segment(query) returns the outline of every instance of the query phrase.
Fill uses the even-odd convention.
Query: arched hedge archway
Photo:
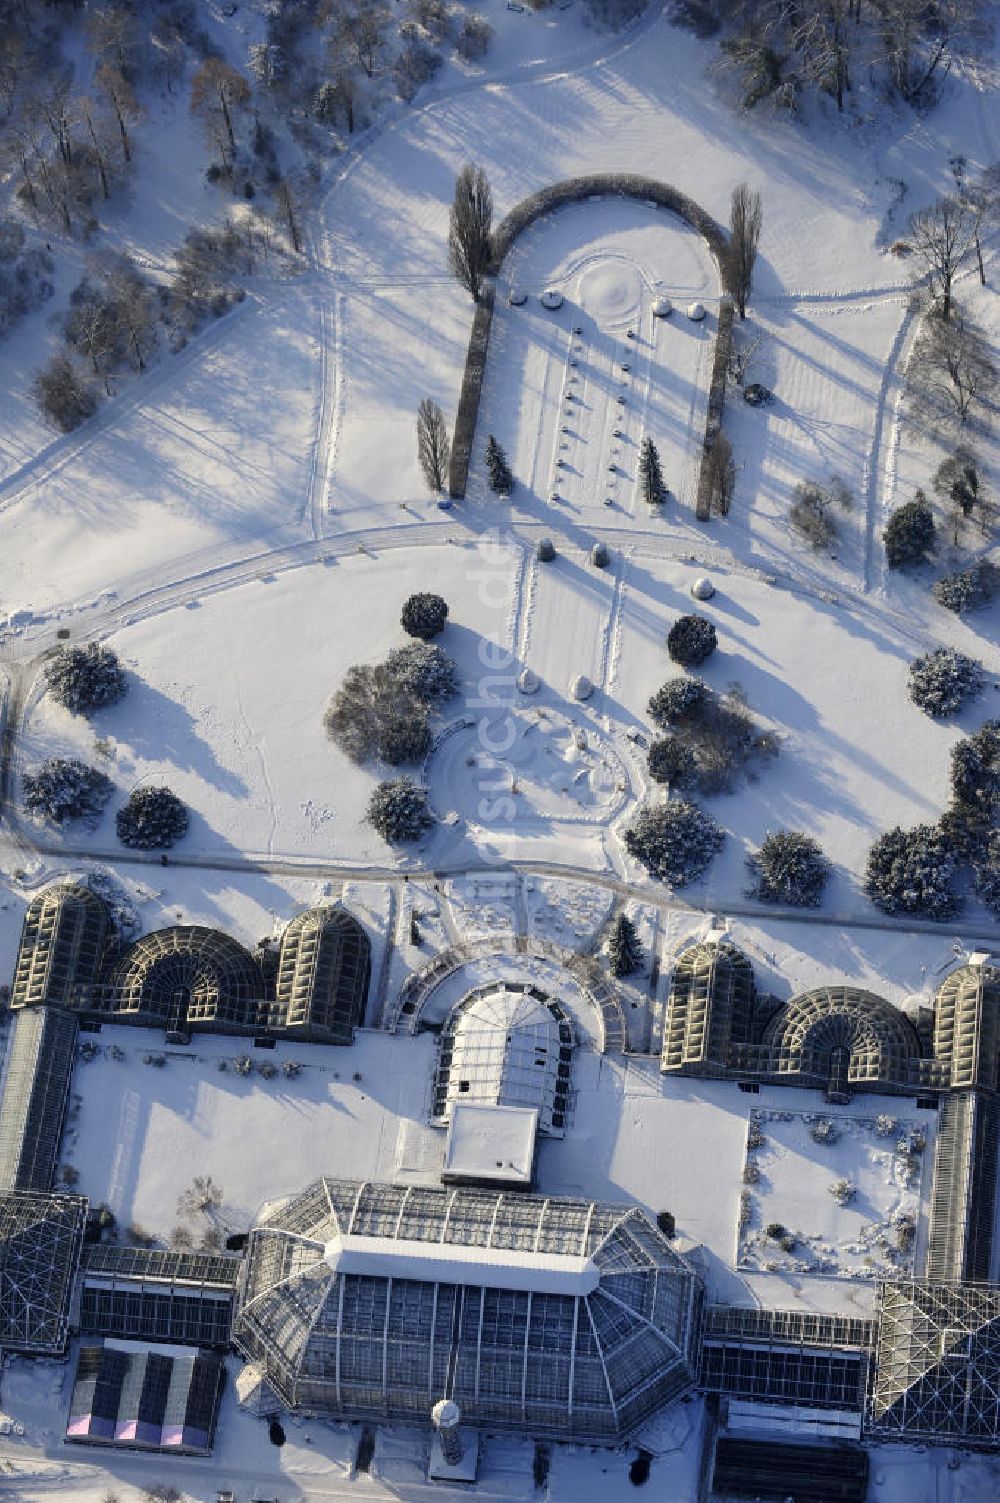
[[[703,237],[717,264],[723,296],[720,304],[697,498],[697,517],[706,521],[709,511],[707,460],[720,433],[732,331],[733,309],[727,233],[701,206],[671,185],[638,174],[597,173],[561,180],[519,202],[494,231],[490,276],[474,315],[454,430],[449,471],[449,494],[452,499],[464,499],[486,366],[495,299],[495,279],[514,241],[542,216],[566,205],[598,197],[625,197],[658,206],[676,214]]]

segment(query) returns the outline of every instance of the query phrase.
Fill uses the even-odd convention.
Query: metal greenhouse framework
[[[229,1345],[235,1287],[243,1261],[237,1256],[166,1251],[98,1243],[84,1252],[81,1271],[80,1328],[83,1334],[224,1348]]]
[[[994,1090],[999,1086],[998,1071],[1000,1064],[1000,970],[986,962],[959,967],[945,978],[937,992],[934,1009],[934,1055],[942,1074],[941,1084],[955,1088],[979,1087]]]
[[[541,1132],[562,1135],[566,1122],[571,1062],[575,1038],[572,1024],[562,1007],[535,986],[509,982],[484,986],[468,993],[450,1014],[443,1028],[433,1102],[433,1121],[446,1125],[456,1102],[535,1108]]]
[[[12,992],[12,1006],[16,1008],[40,1003],[67,1006],[85,1005],[86,992],[98,979],[112,935],[110,916],[102,900],[89,889],[78,884],[67,883],[45,889],[33,898],[25,915]]]
[[[370,976],[370,942],[363,926],[345,909],[336,904],[307,910],[291,921],[283,935],[274,976],[270,949],[254,955],[226,933],[208,927],[180,925],[148,933],[118,954],[110,912],[98,896],[80,884],[67,884],[43,890],[30,904],[23,926],[11,1002],[13,1009],[47,1005],[181,1033],[199,1029],[233,1033],[284,1032],[305,1039],[349,1045],[355,1028],[363,1024]]]
[[[934,1281],[964,1280],[974,1282],[988,1279],[991,1269],[1000,1122],[1000,1102],[994,1094],[975,1090],[951,1092],[942,1099],[937,1131],[929,1218],[926,1269],[927,1278]]]
[[[880,1284],[878,1337],[867,1409],[866,1432],[874,1438],[949,1443],[994,1448],[1000,1441],[1000,1286],[912,1281]]]
[[[35,1355],[60,1355],[66,1347],[68,1328],[68,1312],[73,1281],[80,1253],[88,1203],[83,1197],[12,1192],[0,1196],[0,1348]]]
[[[267,1026],[271,1014],[261,971],[248,951],[223,932],[200,926],[178,926],[148,933],[128,948],[114,967],[109,985],[110,1010],[180,1031],[194,1025],[239,1029]]]
[[[76,1017],[40,1006],[15,1014],[9,1043],[0,1112],[0,1192],[14,1189],[48,1192],[52,1186],[73,1066],[78,1027]]]
[[[693,1384],[702,1287],[695,1274],[642,1213],[632,1208],[518,1194],[412,1187],[323,1179],[290,1201],[265,1210],[251,1234],[233,1334],[235,1344],[289,1406],[330,1415],[403,1419],[426,1415],[441,1397],[455,1399],[469,1423],[512,1428],[558,1439],[616,1441]]]
[[[332,906],[307,910],[291,921],[282,936],[276,992],[283,1027],[292,1032],[312,1033],[334,1043],[350,1044],[355,1027],[363,1024],[371,971],[370,944],[362,925],[343,908]]]
[[[663,1071],[683,1069],[690,1073],[717,1073],[729,1066],[731,1045],[750,1041],[755,989],[753,968],[747,957],[729,942],[695,944],[681,955],[675,968],[668,1003],[661,1062]]]

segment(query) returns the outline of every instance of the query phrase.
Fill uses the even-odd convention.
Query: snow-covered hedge
[[[653,781],[675,788],[689,786],[695,782],[697,769],[694,753],[676,736],[670,735],[655,739],[648,749],[648,770]]]
[[[641,809],[624,836],[626,849],[644,865],[651,874],[676,887],[682,887],[700,878],[724,843],[725,833],[715,819],[691,801],[672,801],[667,804]]]
[[[57,701],[75,713],[83,714],[121,699],[126,693],[127,679],[116,654],[111,649],[90,643],[85,646],[61,647],[46,665],[45,676],[49,690]]]
[[[914,499],[904,504],[893,511],[883,532],[883,539],[889,568],[897,568],[923,561],[934,544],[936,530],[932,510],[923,493],[918,491]]]
[[[933,718],[943,718],[955,713],[968,701],[982,691],[981,665],[974,660],[951,647],[941,647],[919,657],[910,664],[908,690],[911,700]]]
[[[994,915],[1000,917],[1000,832],[993,831],[973,863],[975,893],[980,900]]]
[[[57,823],[80,818],[95,818],[103,811],[113,790],[113,783],[104,773],[76,759],[50,758],[35,773],[25,773],[23,782],[25,806],[29,813],[49,818]]]
[[[874,904],[890,915],[905,913],[941,921],[954,917],[960,905],[952,886],[957,864],[951,845],[938,826],[919,825],[907,831],[897,826],[877,839],[869,851],[864,890]]]
[[[706,699],[707,688],[703,681],[695,677],[679,676],[665,682],[653,695],[648,702],[648,713],[656,725],[663,727],[673,726],[680,723],[697,711]]]
[[[988,560],[983,560],[965,569],[943,576],[935,582],[932,592],[936,600],[945,608],[960,614],[983,607],[992,601],[1000,587],[1000,570]]]
[[[830,864],[817,841],[807,834],[797,831],[778,831],[766,836],[758,852],[747,858],[746,864],[753,880],[748,896],[762,902],[807,907],[819,906],[830,870]]]
[[[1000,720],[988,720],[972,735],[959,742],[952,750],[952,785],[955,798],[961,805],[984,812],[995,813],[1000,807]]]
[[[166,787],[141,787],[133,790],[127,803],[116,815],[116,828],[119,840],[128,847],[139,849],[166,849],[171,847],[186,834],[189,822],[188,810],[179,798]]]
[[[386,841],[393,844],[415,841],[435,822],[429,809],[427,790],[413,783],[410,778],[402,778],[380,782],[372,793],[367,810],[367,820]]]
[[[385,661],[385,668],[400,688],[424,704],[436,706],[455,696],[458,688],[458,676],[455,662],[436,644],[418,641],[390,652]]]

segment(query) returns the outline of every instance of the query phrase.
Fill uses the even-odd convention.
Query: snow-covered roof
[[[573,1028],[560,1006],[535,986],[505,981],[471,991],[453,1010],[443,1029],[433,1113],[437,1123],[449,1122],[455,1102],[528,1108],[537,1111],[540,1131],[560,1134],[564,1125],[569,1079],[569,1066],[574,1040]]]
[[[486,1105],[457,1101],[453,1104],[442,1173],[443,1182],[530,1188],[533,1178],[538,1116],[537,1109],[494,1105]]]
[[[501,1252],[491,1248],[393,1238],[345,1234],[331,1238],[324,1246],[323,1259],[333,1274],[439,1283],[576,1297],[593,1293],[600,1281],[600,1271],[590,1257],[507,1249]]]

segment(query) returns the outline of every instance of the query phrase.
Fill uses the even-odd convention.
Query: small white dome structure
[[[652,309],[653,315],[658,318],[664,318],[670,316],[673,310],[673,305],[671,299],[665,295],[660,295],[653,300]]]
[[[701,576],[695,580],[691,587],[691,593],[694,598],[703,601],[710,599],[715,593],[715,587],[711,580],[705,576]]]
[[[508,303],[513,306],[521,306],[525,304],[527,300],[527,293],[520,287],[512,284],[508,293]]]
[[[694,301],[687,307],[687,317],[692,321],[700,321],[704,319],[706,315],[706,311],[703,304],[698,301]]]
[[[570,692],[573,698],[579,701],[588,700],[593,693],[594,685],[586,675],[580,674],[571,679]]]
[[[518,676],[517,685],[519,692],[526,694],[532,694],[538,691],[540,684],[540,680],[537,674],[530,667],[525,667]]]
[[[543,307],[549,310],[555,310],[561,307],[564,301],[564,297],[562,293],[554,288],[548,288],[540,295],[540,301]]]

